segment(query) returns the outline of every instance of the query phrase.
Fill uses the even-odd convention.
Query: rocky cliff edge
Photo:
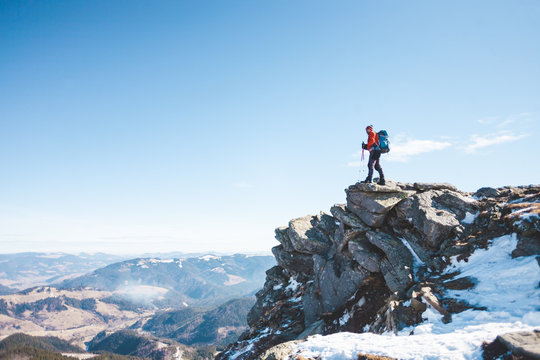
[[[423,321],[422,315],[428,307],[439,312],[445,322],[452,322],[452,315],[474,307],[466,302],[444,297],[445,291],[475,287],[475,279],[470,277],[454,278],[453,274],[443,273],[451,258],[466,259],[475,249],[488,247],[490,240],[508,234],[516,234],[519,241],[512,257],[540,255],[540,186],[534,185],[517,187],[483,188],[474,193],[461,192],[452,185],[443,183],[389,183],[385,186],[357,183],[346,188],[346,204],[336,204],[327,212],[291,220],[287,226],[276,229],[276,238],[281,244],[271,249],[279,265],[268,270],[264,288],[257,293],[257,302],[248,315],[249,330],[217,357],[217,359],[247,359],[266,358],[265,351],[275,345],[316,334],[329,334],[339,332],[395,332]]]

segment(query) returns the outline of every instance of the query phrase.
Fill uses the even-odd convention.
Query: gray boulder
[[[494,188],[488,187],[483,187],[479,189],[474,193],[474,197],[481,198],[495,198],[499,196],[500,195],[500,191]]]
[[[498,336],[499,341],[505,345],[514,355],[519,355],[529,357],[532,359],[540,359],[540,330],[536,330],[534,331],[528,331],[512,333],[502,335]]]
[[[443,241],[459,233],[461,226],[455,214],[449,211],[445,210],[437,203],[435,199],[442,194],[440,191],[430,190],[425,192],[416,194],[405,199],[396,206],[396,218],[407,219],[411,225],[421,237],[425,244],[433,249],[438,249]]]
[[[384,252],[385,257],[380,264],[380,268],[388,288],[393,292],[397,292],[400,296],[413,283],[413,257],[408,248],[399,240],[387,234],[370,231],[366,233],[367,238],[369,242]]]
[[[346,226],[366,231],[370,229],[358,216],[351,212],[347,211],[347,210],[344,204],[336,204],[330,210],[332,214],[335,218]]]
[[[435,197],[435,206],[444,210],[450,211],[455,214],[459,220],[463,220],[465,217],[467,212],[472,213],[476,213],[479,208],[479,202],[471,198],[465,196],[461,193],[448,190],[445,190],[438,192],[438,196]]]
[[[347,210],[358,216],[363,222],[369,226],[376,227],[382,226],[387,213],[396,205],[412,193],[403,190],[395,184],[388,186],[382,186],[374,184],[356,184],[345,190],[347,195]]]
[[[442,190],[446,189],[448,190],[457,191],[457,189],[454,185],[447,183],[427,183],[417,182],[413,184],[414,188],[420,191],[435,190]]]
[[[540,359],[540,330],[534,330],[532,331],[526,331],[510,333],[500,335],[490,344],[484,347],[483,358],[487,360],[495,359],[499,359],[503,357],[503,355],[511,356],[503,358],[522,359]]]
[[[335,232],[337,228],[335,221],[332,217],[326,214],[322,214],[318,216],[314,216],[310,215],[292,220],[289,222],[289,226],[287,230],[287,234],[295,251],[306,254],[315,254],[327,252],[332,244],[331,237]]]

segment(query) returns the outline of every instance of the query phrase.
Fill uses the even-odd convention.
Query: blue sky
[[[273,238],[273,229],[287,224],[289,219],[328,210],[335,203],[345,202],[344,188],[366,176],[359,155],[367,124],[389,132],[393,150],[381,160],[388,179],[407,182],[449,182],[468,192],[481,187],[539,183],[540,171],[538,164],[540,121],[540,1],[194,1],[0,1],[0,234],[1,251],[95,251],[129,253],[153,251],[265,252],[278,243]]]

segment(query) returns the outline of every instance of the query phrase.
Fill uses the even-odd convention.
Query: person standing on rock
[[[362,143],[362,148],[370,152],[368,163],[368,175],[366,179],[361,183],[371,183],[374,169],[379,173],[379,178],[378,185],[385,185],[385,179],[383,171],[380,162],[381,152],[379,147],[379,143],[378,134],[373,130],[373,126],[369,125],[366,129],[366,133],[368,134],[368,140],[367,144]]]

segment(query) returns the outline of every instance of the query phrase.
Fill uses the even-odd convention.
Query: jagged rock
[[[315,278],[304,295],[303,300],[304,309],[306,314],[305,319],[305,325],[308,326],[323,313],[331,313],[343,305],[357,290],[360,285],[368,277],[368,272],[354,266],[353,262],[341,259],[341,261],[333,260],[329,261],[318,255],[314,255],[314,270]]]
[[[313,272],[313,260],[311,255],[307,255],[298,253],[293,251],[291,252],[286,251],[282,245],[279,245],[272,248],[272,252],[274,255],[279,266],[283,267],[291,272],[298,273],[302,273],[307,274]]]
[[[285,250],[285,251],[290,252],[294,251],[294,248],[290,239],[287,233],[287,227],[281,227],[275,229],[275,237],[281,244]]]
[[[248,315],[249,330],[217,358],[242,360],[288,356],[286,352],[272,352],[260,355],[275,344],[319,333],[329,334],[340,331],[364,332],[368,329],[373,332],[396,331],[423,321],[421,316],[429,306],[443,315],[443,322],[451,321],[451,315],[468,309],[487,310],[483,307],[471,305],[462,300],[448,297],[448,289],[462,290],[474,287],[475,278],[457,278],[458,273],[440,273],[452,256],[464,261],[475,249],[487,247],[492,238],[516,232],[519,242],[512,256],[539,255],[540,248],[540,186],[508,187],[497,189],[480,189],[473,197],[448,184],[409,184],[389,182],[388,187],[371,184],[354,184],[347,189],[347,205],[334,205],[331,210],[332,216],[323,213],[291,220],[288,227],[276,228],[276,237],[281,245],[272,249],[279,265],[267,271],[267,279],[263,289],[256,294],[257,302]],[[468,213],[475,215],[475,221],[460,223]]]
[[[390,306],[387,316],[387,324],[388,330],[396,332],[402,329],[422,322],[422,313],[427,309],[427,305],[420,302],[414,306],[404,306],[402,302],[400,302],[391,307]],[[423,304],[424,306],[419,305]]]
[[[497,189],[489,187],[482,187],[475,192],[474,195],[477,198],[486,198],[484,197],[493,198],[497,197],[501,194],[500,193]]]
[[[259,360],[281,360],[288,359],[292,354],[294,350],[294,345],[301,341],[290,341],[288,342],[282,343],[274,346],[266,351],[260,356]]]
[[[451,212],[457,215],[458,219],[462,220],[466,215],[467,212],[471,213],[475,213],[479,210],[478,202],[470,197],[465,197],[462,193],[447,190],[439,191],[439,195],[435,199],[437,207]]]
[[[306,326],[310,325],[319,319],[322,313],[321,292],[318,286],[314,280],[310,280],[307,284],[304,294],[302,298],[302,304],[304,311],[305,315],[304,320]]]
[[[402,242],[387,234],[370,231],[366,233],[367,238],[371,244],[380,249],[386,256],[380,263],[380,268],[389,289],[393,292],[397,292],[401,294],[413,282],[413,257],[408,248]]]
[[[369,329],[370,332],[381,333],[389,331],[396,333],[404,328],[422,322],[422,314],[427,307],[416,305],[416,307],[410,306],[404,306],[402,301],[397,300],[393,295],[388,300],[388,301],[378,312],[377,320],[373,322]]]
[[[447,183],[425,183],[417,182],[412,186],[417,190],[421,191],[434,190],[442,190],[446,189],[448,190],[457,191],[457,189],[454,185]]]
[[[540,330],[536,330],[532,331],[527,331],[511,333],[500,335],[489,345],[485,346],[483,358],[489,360],[499,358],[503,355],[509,353],[515,357],[511,358],[522,359],[540,359]]]
[[[288,279],[288,275],[282,266],[275,266],[266,271],[266,281],[263,288],[256,294],[257,300],[255,304],[247,315],[247,322],[250,327],[255,327],[262,317],[265,310],[265,304],[271,299],[277,301],[274,294],[275,292],[274,288],[287,283]],[[284,297],[284,294],[280,295]]]
[[[417,189],[415,189],[414,184],[410,183],[401,183],[397,182],[396,185],[402,190],[412,191],[416,192]]]
[[[364,231],[368,231],[370,229],[366,225],[358,216],[351,212],[347,211],[345,205],[341,204],[336,204],[330,210],[332,214],[337,220],[341,222],[347,226],[360,230]]]
[[[348,249],[351,256],[359,265],[368,271],[373,272],[380,272],[380,265],[382,257],[365,236],[356,236],[356,237],[348,241]]]
[[[355,190],[363,192],[370,192],[389,193],[398,192],[402,190],[398,185],[399,184],[392,181],[387,181],[386,185],[379,185],[373,182],[371,183],[362,183],[360,182],[350,186],[345,191],[355,191]]]
[[[295,219],[290,221],[287,233],[291,241],[292,247],[298,252],[308,254],[312,254],[325,253],[331,247],[331,234],[332,236],[337,228],[334,220],[331,216],[324,214],[317,216],[313,216],[309,215],[304,217]]]
[[[382,226],[387,213],[397,204],[411,193],[402,190],[398,186],[394,184],[386,186],[382,186],[374,184],[364,184],[360,183],[349,187],[345,190],[347,195],[347,204],[346,209],[358,216],[361,220],[369,226],[376,227]]]
[[[425,244],[433,249],[438,249],[443,241],[459,233],[458,229],[461,226],[455,214],[443,209],[437,204],[435,199],[443,193],[440,191],[434,190],[430,190],[425,192],[416,194],[400,202],[396,207],[396,217],[408,220],[414,229],[421,237]]]

